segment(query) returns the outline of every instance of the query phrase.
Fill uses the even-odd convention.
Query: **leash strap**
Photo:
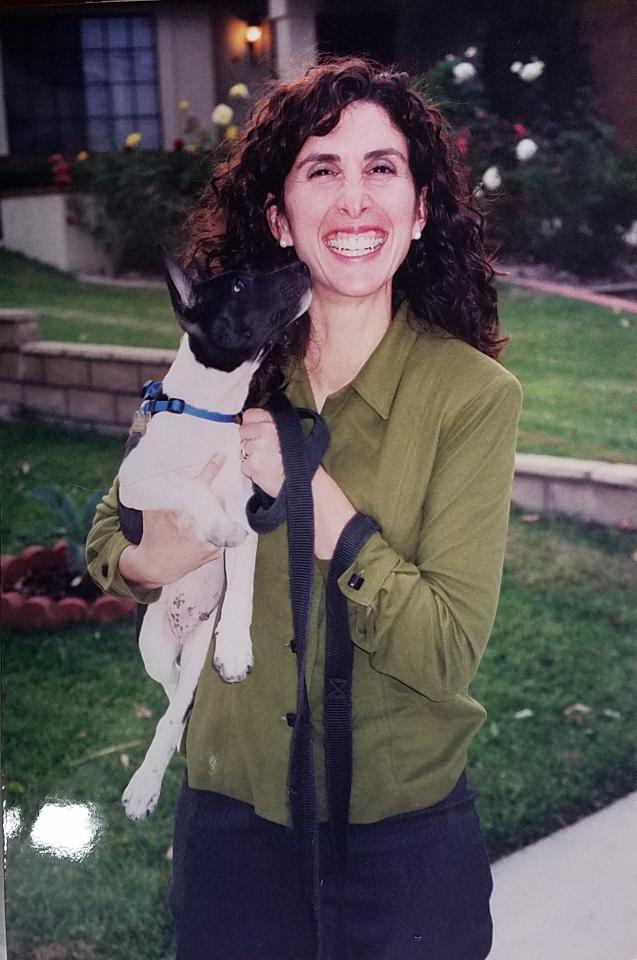
[[[354,561],[362,546],[380,526],[370,517],[358,512],[344,528],[335,548],[329,570],[326,593],[327,634],[324,679],[325,758],[330,834],[334,860],[341,883],[344,884],[347,856],[347,829],[352,778],[352,674],[354,649],[349,628],[347,600],[339,588],[338,580]],[[364,581],[363,574],[354,574],[349,583],[356,590]]]
[[[286,480],[277,498],[273,499],[257,488],[247,507],[248,521],[257,532],[269,532],[287,518],[291,598],[298,669],[297,713],[294,717],[288,783],[290,809],[307,890],[313,908],[317,932],[320,938],[319,853],[317,802],[311,720],[306,680],[306,661],[313,582],[314,550],[313,504],[310,483],[328,445],[328,430],[320,415],[306,408],[295,409],[283,393],[275,393],[266,405],[272,414],[279,436]],[[380,526],[371,518],[358,512],[344,528],[338,540],[330,566],[326,594],[327,628],[324,685],[325,757],[331,841],[339,880],[344,883],[347,851],[347,830],[352,774],[352,684],[353,646],[349,630],[347,602],[338,585],[338,579],[354,561],[363,544]],[[311,433],[305,438],[298,418],[313,420]],[[363,576],[357,572],[349,583],[355,588],[363,583]]]
[[[298,684],[296,714],[290,718],[293,724],[288,777],[288,793],[292,824],[307,894],[312,907],[318,940],[320,936],[319,909],[319,852],[318,819],[312,728],[306,678],[306,665],[313,586],[314,548],[314,522],[311,479],[327,446],[328,434],[324,421],[311,411],[300,410],[301,417],[309,415],[314,420],[313,441],[305,440],[299,416],[285,394],[279,392],[272,395],[266,406],[272,415],[279,435],[285,475],[285,482],[276,500],[264,501],[262,493],[257,493],[249,502],[247,510],[249,522],[257,532],[266,532],[273,529],[287,517],[290,588],[295,639],[293,648],[297,654]]]

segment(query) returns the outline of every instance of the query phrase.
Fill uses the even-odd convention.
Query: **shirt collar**
[[[398,309],[382,339],[350,385],[367,404],[373,408],[383,419],[387,419],[407,361],[408,356],[417,337],[417,331],[408,323],[411,312],[409,307],[405,301]]]
[[[382,419],[387,419],[411,349],[417,337],[417,331],[408,323],[412,311],[405,301],[397,310],[383,337],[352,382],[341,390],[353,389]],[[288,373],[290,388],[288,393],[293,403],[314,406],[311,388],[303,360],[296,360],[291,363]]]

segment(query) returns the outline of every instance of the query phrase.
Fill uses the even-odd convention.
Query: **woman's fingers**
[[[241,445],[241,469],[243,474],[271,496],[277,496],[283,481],[283,469],[278,434],[272,417],[268,412],[258,408],[251,408],[244,412],[240,429]]]
[[[213,481],[221,469],[225,462],[225,456],[221,453],[215,453],[197,476],[197,478],[209,484]]]

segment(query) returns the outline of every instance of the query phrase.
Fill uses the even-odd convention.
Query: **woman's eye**
[[[232,288],[232,292],[236,294],[245,288],[246,284],[241,278],[237,278],[233,283]]]
[[[393,167],[385,163],[380,163],[373,166],[370,172],[374,173],[391,174],[396,173]]]
[[[335,171],[331,168],[325,167],[315,168],[310,174],[310,178],[320,177],[332,175]]]

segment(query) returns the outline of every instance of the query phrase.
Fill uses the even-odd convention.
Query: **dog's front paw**
[[[141,767],[132,777],[122,795],[121,799],[127,816],[134,821],[140,821],[152,814],[157,805],[161,788],[161,778],[158,782],[155,778],[148,777]]]
[[[213,661],[214,666],[224,680],[231,683],[244,681],[253,668],[254,662],[251,642],[249,637],[245,640],[241,640],[236,637],[230,637],[226,639],[225,633],[219,629],[215,635],[215,651]]]

